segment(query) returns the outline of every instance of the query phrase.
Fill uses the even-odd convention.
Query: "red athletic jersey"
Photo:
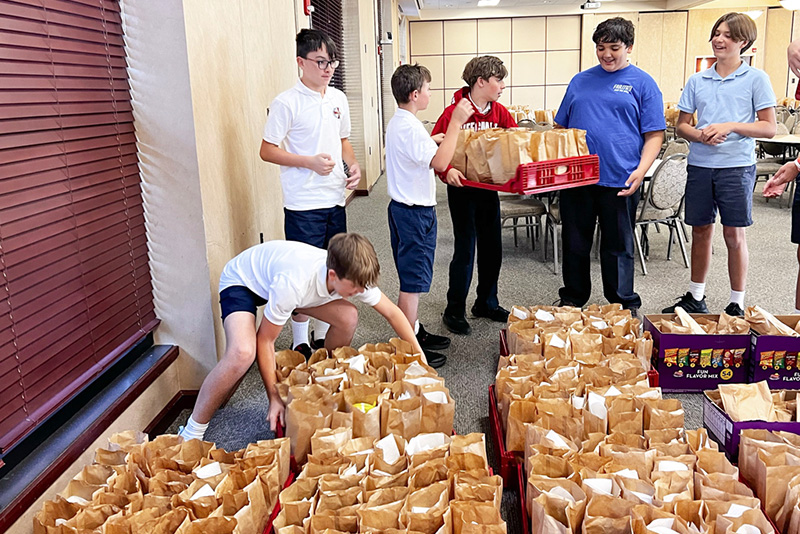
[[[462,125],[462,129],[471,129],[477,131],[494,128],[508,128],[517,127],[517,123],[507,109],[501,104],[497,102],[492,102],[489,111],[485,115],[480,113],[473,103],[475,113]],[[432,135],[446,132],[454,110],[457,103],[462,99],[467,97],[469,93],[469,87],[463,87],[454,93],[451,105],[445,108],[442,114],[437,121],[432,131]],[[440,178],[444,180],[445,174],[452,168],[449,164],[447,170],[443,173],[436,173]]]

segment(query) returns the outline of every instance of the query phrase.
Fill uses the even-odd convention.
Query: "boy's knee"
[[[737,249],[746,245],[745,232],[743,228],[729,227],[724,227],[723,234],[726,245],[729,249]]]
[[[346,302],[337,313],[337,320],[335,324],[346,331],[354,333],[358,323],[358,312],[356,307],[352,303]]]
[[[256,352],[255,346],[239,345],[235,345],[226,350],[225,358],[229,364],[239,370],[246,372],[255,360]]]

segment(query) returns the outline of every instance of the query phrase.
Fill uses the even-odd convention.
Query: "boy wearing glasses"
[[[328,36],[317,30],[302,29],[296,36],[297,63],[302,73],[295,86],[277,96],[270,106],[259,156],[265,161],[280,165],[285,217],[284,224],[285,238],[325,249],[333,235],[346,232],[345,189],[356,189],[361,177],[361,172],[351,144],[348,139],[351,129],[348,103],[344,92],[328,85],[339,63],[336,45]],[[329,325],[317,320],[314,338],[309,342],[308,317],[298,314],[292,318],[293,348],[310,356],[312,348],[323,347]],[[345,171],[343,163],[347,165],[349,173]]]

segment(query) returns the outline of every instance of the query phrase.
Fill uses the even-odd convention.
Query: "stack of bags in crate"
[[[351,439],[351,429],[319,430],[312,441],[312,453],[295,483],[280,494],[281,511],[274,523],[276,534],[305,534],[349,532],[395,534],[439,534],[506,533],[506,526],[499,515],[502,495],[502,479],[489,473],[483,434],[451,436],[441,433],[421,434],[407,441],[396,435],[391,434],[382,439],[364,438]]]
[[[301,354],[293,351],[282,351],[276,354],[278,369],[279,391],[287,407],[286,418],[286,433],[291,439],[293,455],[299,464],[304,463],[311,448],[312,435],[319,429],[352,428],[352,438],[366,438],[377,439],[393,434],[407,440],[421,433],[441,432],[447,434],[452,433],[455,404],[441,377],[430,367],[422,363],[418,355],[413,355],[411,345],[396,338],[389,343],[368,344],[356,349],[344,347],[335,350],[331,358],[323,348],[315,352],[307,362]]]
[[[513,307],[509,319],[507,334],[510,356],[500,358],[495,384],[501,424],[505,430],[506,449],[510,451],[524,451],[525,424],[540,422],[540,426],[560,430],[573,439],[582,440],[586,429],[593,429],[610,415],[614,420],[641,416],[619,403],[610,408],[604,404],[605,395],[621,395],[623,390],[650,397],[653,402],[660,401],[660,390],[649,388],[648,373],[652,341],[647,333],[642,337],[636,337],[641,324],[617,304],[601,307],[590,307],[584,311],[570,307]]]
[[[163,435],[150,442],[142,433],[126,432],[112,436],[107,447],[96,451],[94,464],[85,466],[56,499],[44,503],[43,508],[34,518],[34,533],[39,534],[81,534],[85,533],[122,534],[153,533],[173,534],[213,533],[261,534],[276,503],[279,492],[289,474],[290,464],[289,439],[257,442],[242,450],[231,452],[215,448],[213,443],[192,440],[185,443],[179,436]]]
[[[767,514],[783,534],[800,534],[800,438],[797,434],[780,431],[776,432],[760,429],[745,429],[740,433],[739,458],[739,466],[742,476],[755,490],[757,495],[762,501]]]
[[[582,443],[529,424],[527,447],[527,508],[530,515],[533,533],[560,533],[606,534],[611,532],[643,534],[649,532],[661,534],[709,532],[719,534],[772,534],[774,530],[760,509],[761,504],[746,484],[740,483],[738,471],[708,438],[704,430],[686,431],[681,427],[656,429],[650,420],[651,429],[638,434],[631,432],[591,433]],[[666,418],[664,424],[678,424],[678,420]]]
[[[483,434],[452,436],[455,404],[441,377],[414,354],[410,345],[396,338],[388,343],[367,344],[357,350],[347,346],[334,351],[331,358],[325,350],[316,351],[307,362],[301,355],[287,350],[276,354],[280,392],[287,406],[287,431],[296,460],[303,468],[296,482],[280,495],[281,511],[273,524],[278,534],[361,532],[380,532],[386,534],[437,534],[506,533],[506,526],[499,513],[503,481],[489,473]]]
[[[518,166],[529,163],[589,155],[585,131],[576,129],[559,129],[535,132],[523,128],[501,129],[496,128],[477,131],[461,130],[452,162],[453,167],[459,170],[469,181],[500,185],[505,184],[515,176]],[[565,167],[560,174],[567,172]]]

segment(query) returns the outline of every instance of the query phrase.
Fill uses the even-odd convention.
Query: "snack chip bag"
[[[712,349],[702,349],[700,355],[700,366],[705,368],[711,366],[712,356]]]
[[[678,349],[673,348],[669,349],[665,349],[664,354],[664,359],[665,365],[670,366],[677,365]]]
[[[759,364],[764,370],[773,366],[773,361],[774,351],[762,351],[760,354]]]
[[[677,365],[680,367],[684,367],[689,365],[689,350],[691,349],[686,348],[678,349],[678,361]]]

